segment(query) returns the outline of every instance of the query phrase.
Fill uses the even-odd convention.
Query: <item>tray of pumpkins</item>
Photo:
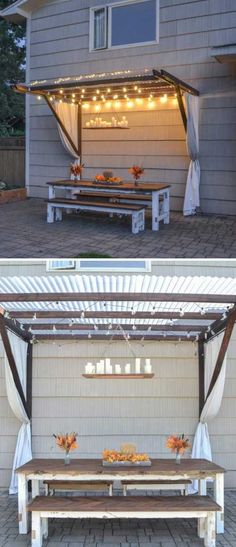
[[[148,455],[144,453],[136,453],[136,450],[128,446],[123,448],[119,451],[105,449],[102,454],[103,458],[102,463],[104,467],[129,466],[151,466],[151,461]]]

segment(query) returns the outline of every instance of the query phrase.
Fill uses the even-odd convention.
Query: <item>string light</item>
[[[127,100],[127,106],[128,108],[132,108],[134,105],[134,103],[133,102],[129,100],[128,102]]]
[[[95,96],[93,96],[92,100],[95,101],[97,100],[97,97]]]
[[[83,103],[82,106],[82,108],[87,109],[89,109],[89,104],[87,103]]]
[[[60,94],[63,94],[63,90],[61,88],[59,91]]]
[[[162,103],[166,103],[168,99],[167,94],[165,94],[160,98],[160,102]]]

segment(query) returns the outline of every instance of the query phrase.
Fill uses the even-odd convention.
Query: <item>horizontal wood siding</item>
[[[235,80],[236,69],[234,65],[219,64],[211,55],[211,47],[235,42],[236,12],[235,0],[160,0],[160,43],[155,45],[89,52],[89,9],[91,2],[81,0],[78,7],[78,0],[69,0],[57,2],[49,2],[32,16],[30,68],[31,80],[73,76],[117,69],[135,69],[147,67],[164,68],[198,88],[201,94],[200,143],[201,178],[201,207],[204,212],[226,214],[235,214],[236,198],[235,174],[236,170],[236,103]],[[161,105],[156,112],[131,112],[127,114],[131,129],[125,132],[83,131],[83,160],[86,165],[85,176],[91,177],[107,168],[112,169],[116,175],[128,179],[127,168],[134,163],[142,163],[145,168],[145,180],[171,183],[171,209],[182,209],[189,160],[187,156],[183,126],[177,109]],[[30,153],[30,191],[32,196],[46,197],[46,181],[66,177],[70,160],[59,139],[55,122],[47,106],[32,99],[30,123],[31,144]],[[104,5],[104,0],[93,0],[92,5]]]
[[[104,353],[104,344],[91,341],[69,342],[41,343],[34,347],[33,370],[33,417],[32,421],[33,453],[34,457],[60,457],[61,455],[55,444],[52,433],[74,430],[78,432],[79,440],[78,456],[83,457],[100,457],[104,448],[118,448],[123,441],[135,442],[139,451],[147,451],[152,457],[167,456],[168,452],[165,446],[166,437],[173,432],[185,432],[192,442],[198,419],[198,367],[196,346],[192,343],[146,342],[142,344],[134,343],[132,347],[135,353],[143,358],[150,356],[155,374],[152,380],[135,381],[129,380],[88,380],[82,377],[85,364],[88,360],[96,362]],[[236,485],[235,453],[236,449],[236,328],[228,351],[227,372],[224,396],[219,414],[209,425],[214,460],[227,468],[226,485],[232,487]],[[6,488],[9,482],[15,444],[20,423],[14,418],[6,397],[3,363],[3,350],[0,344],[0,488]],[[133,359],[127,345],[117,341],[107,347],[106,354],[110,356],[113,364],[118,363],[122,365]]]

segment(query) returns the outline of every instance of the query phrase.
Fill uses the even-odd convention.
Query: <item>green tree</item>
[[[25,105],[24,96],[17,94],[11,89],[10,84],[25,80],[25,47],[26,43],[25,36],[25,25],[18,25],[8,22],[0,17],[0,136],[17,135],[24,133]],[[3,9],[14,2],[12,0],[0,0],[0,9]]]

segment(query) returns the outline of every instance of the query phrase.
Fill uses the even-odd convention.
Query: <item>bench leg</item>
[[[109,487],[109,496],[113,496],[113,484],[110,484]]]
[[[127,486],[125,485],[123,485],[123,495],[126,496],[127,496]]]
[[[224,474],[220,473],[216,475],[216,476],[214,484],[214,496],[216,503],[217,503],[221,506],[222,510],[221,512],[217,512],[216,519],[216,532],[219,533],[224,533]]]
[[[57,207],[56,206],[55,213],[55,221],[62,221],[62,209]]]
[[[135,234],[140,232],[138,231],[143,231],[145,227],[145,214],[144,209],[143,211],[135,212],[132,213],[132,233]]]
[[[32,482],[32,498],[36,498],[34,497],[39,496],[40,492],[40,482],[36,479],[32,479],[31,484]]]
[[[216,543],[215,521],[215,513],[213,512],[209,512],[205,520],[206,521],[204,543],[205,547],[215,547]]]
[[[32,511],[32,526],[31,535],[32,541],[31,546],[34,547],[42,547],[42,521],[41,517],[40,512],[36,511]]]
[[[47,204],[47,223],[53,223],[54,221],[54,208],[51,204]]]
[[[205,532],[205,518],[199,518],[198,521],[198,535],[200,538],[204,538]],[[206,495],[206,480],[199,480],[199,495],[203,495],[202,496]]]
[[[48,518],[44,517],[43,519],[42,517],[42,535],[44,539],[47,539],[48,535]]]

